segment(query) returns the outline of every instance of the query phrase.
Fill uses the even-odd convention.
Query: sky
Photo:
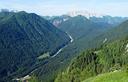
[[[116,16],[125,16],[123,17],[127,16],[128,18],[128,0],[0,0],[0,9],[7,9],[11,10],[26,11],[31,13],[35,13],[43,16],[50,15],[48,16],[59,15],[65,14],[71,11],[76,11],[80,10],[81,11],[86,10],[90,12],[94,12],[107,15]]]

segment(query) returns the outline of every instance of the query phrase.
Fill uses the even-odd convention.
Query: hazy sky
[[[89,10],[87,11],[93,12],[91,11],[99,13],[104,14],[115,16],[128,16],[128,0],[0,0],[0,9],[8,9],[21,11],[22,10],[29,12],[33,12],[38,14],[41,15],[59,15],[64,14],[70,11],[85,10]]]

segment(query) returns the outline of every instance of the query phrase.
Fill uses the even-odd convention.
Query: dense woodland
[[[118,40],[111,43],[102,45],[102,47],[97,49],[90,50],[86,50],[86,51],[80,53],[80,55],[73,60],[67,69],[67,70],[64,71],[59,73],[56,79],[55,78],[55,82],[82,82],[84,80],[90,78],[88,77],[93,77],[99,74],[108,72],[112,72],[116,70],[127,70],[128,63],[126,62],[128,62],[127,57],[128,59],[128,54],[127,49],[128,51],[128,45],[127,47],[128,40],[126,39],[122,40]]]

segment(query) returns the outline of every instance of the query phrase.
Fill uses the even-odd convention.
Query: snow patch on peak
[[[72,11],[67,13],[67,15],[72,17],[80,15],[85,16],[87,18],[93,17],[93,16],[97,17],[101,17],[105,16],[94,12],[89,12],[85,10],[83,11]]]

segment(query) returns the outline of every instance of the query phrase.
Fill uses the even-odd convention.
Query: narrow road
[[[67,33],[70,39],[71,39],[70,42],[72,43],[74,40],[71,35]]]

